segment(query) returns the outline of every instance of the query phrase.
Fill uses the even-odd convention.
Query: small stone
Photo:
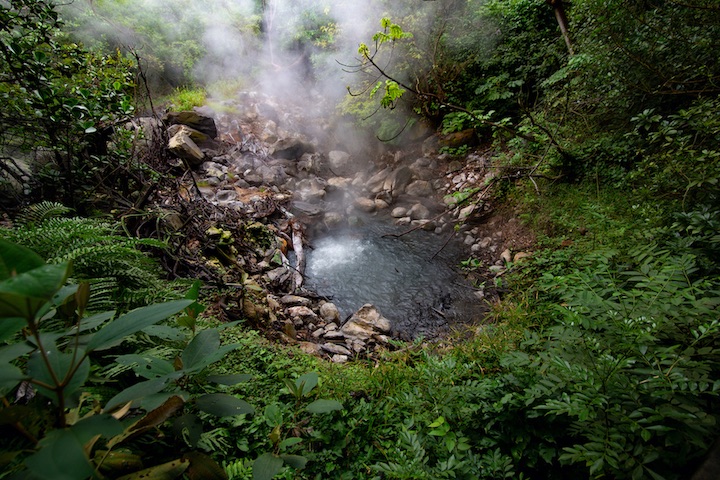
[[[434,190],[430,182],[425,180],[416,180],[408,185],[405,189],[405,193],[412,196],[423,197],[430,197],[434,194]]]
[[[395,207],[391,212],[391,216],[394,218],[400,218],[406,216],[407,212],[407,208],[401,207]]]
[[[323,328],[319,328],[314,331],[313,331],[311,335],[315,338],[319,338],[324,335],[325,331],[325,329]]]
[[[312,318],[317,318],[317,316],[309,307],[303,306],[297,306],[288,308],[288,313],[291,317]]]
[[[501,253],[500,257],[505,263],[509,263],[511,262],[513,257],[511,252],[510,249],[506,249]]]
[[[311,304],[311,300],[305,297],[294,295],[285,295],[279,299],[280,303],[284,305],[295,306],[308,306]]]
[[[484,237],[479,243],[480,248],[484,249],[488,248],[491,244],[492,242],[492,238],[490,237]]]
[[[369,213],[375,211],[376,207],[375,201],[371,199],[365,198],[359,198],[355,200],[354,205],[357,208],[361,211]]]
[[[324,222],[328,227],[332,226],[336,226],[342,224],[344,220],[344,216],[337,212],[326,212],[323,217]]]
[[[374,201],[376,209],[379,210],[383,210],[389,208],[389,203],[384,200],[380,199],[375,199]]]
[[[429,209],[423,205],[419,203],[413,205],[408,212],[408,215],[414,220],[419,220],[430,219],[431,213]]]
[[[514,255],[513,260],[514,263],[517,263],[532,256],[530,253],[524,252],[519,252]]]
[[[469,205],[469,206],[462,208],[459,213],[459,218],[462,219],[467,219],[475,210],[475,205]]]
[[[319,312],[321,318],[327,322],[331,322],[339,325],[340,314],[338,309],[334,303],[328,302],[321,305]]]
[[[334,323],[329,323],[325,326],[325,330],[329,332],[329,331],[333,331],[338,329],[338,325]]]
[[[349,356],[353,353],[344,346],[332,343],[325,343],[321,345],[321,349],[329,353]]]
[[[318,355],[320,352],[320,346],[312,342],[304,342],[304,341],[298,343],[299,348],[305,353],[309,355]]]
[[[331,357],[331,361],[335,363],[345,363],[348,361],[349,357],[346,355],[338,354],[336,354]]]
[[[290,338],[294,340],[297,338],[297,332],[295,327],[292,322],[288,321],[286,321],[283,326],[283,333],[284,333]]]
[[[345,339],[345,334],[340,331],[336,330],[332,331],[326,331],[326,332],[323,336],[324,339],[331,341],[344,341]]]

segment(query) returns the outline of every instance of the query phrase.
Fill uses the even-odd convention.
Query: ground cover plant
[[[133,115],[138,63],[113,50],[115,38],[90,50],[68,35],[92,16],[81,12],[68,30],[51,3],[36,0],[0,1],[0,96],[8,101],[0,117],[0,186],[13,193],[4,197],[0,239],[0,478],[201,478],[266,479],[689,478],[720,433],[720,275],[720,135],[718,49],[720,10],[712,0],[578,0],[572,3],[522,0],[443,2],[444,14],[427,20],[410,1],[393,11],[385,1],[376,37],[359,48],[359,58],[376,76],[356,81],[368,95],[346,99],[343,112],[359,115],[358,123],[382,125],[389,135],[401,129],[405,119],[375,121],[367,114],[386,106],[385,114],[417,112],[443,136],[473,128],[500,173],[494,181],[495,199],[535,231],[539,240],[530,259],[507,265],[499,298],[484,323],[438,341],[396,342],[384,353],[338,366],[266,338],[268,325],[255,319],[219,321],[224,286],[169,280],[151,253],[168,250],[163,240],[131,238],[124,227],[138,212],[130,194],[159,173],[135,157],[130,138],[121,133],[96,144],[96,135]],[[158,73],[164,91],[182,84],[168,100],[185,109],[206,101],[204,85],[192,85],[193,69],[202,57],[199,26],[183,16],[180,23],[187,41],[154,46],[146,60]],[[302,36],[285,39],[331,51],[338,29],[329,14],[295,5],[307,23]],[[262,12],[274,2],[253,2],[248,16],[235,9],[231,16],[251,47],[261,44]],[[139,10],[130,17],[143,40],[165,42],[156,17]],[[26,189],[23,159],[31,152],[48,154]],[[101,15],[127,10],[124,2],[101,2]],[[468,144],[448,150],[456,161],[476,147]],[[463,268],[482,269],[482,262],[470,257]],[[480,188],[457,194],[470,203]],[[563,3],[566,33],[556,14]],[[97,151],[112,137],[115,150]]]

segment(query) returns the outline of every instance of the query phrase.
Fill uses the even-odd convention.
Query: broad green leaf
[[[280,442],[279,447],[281,450],[297,444],[302,442],[303,440],[302,438],[296,437],[290,437]]]
[[[188,335],[178,328],[167,325],[152,325],[141,330],[148,335],[156,337],[163,340],[174,341],[185,341]]]
[[[298,455],[282,454],[281,453],[280,457],[285,463],[292,467],[296,469],[301,469],[305,467],[308,461],[306,457]]]
[[[19,382],[28,378],[17,366],[7,363],[3,364],[0,364],[0,395],[5,395],[11,391]]]
[[[4,363],[9,362],[16,359],[28,354],[36,348],[29,343],[25,342],[23,343],[17,343],[5,346],[0,348],[0,363]]]
[[[24,318],[16,317],[10,317],[8,318],[0,318],[0,342],[3,342],[11,338],[24,327],[27,323]]]
[[[208,353],[206,357],[202,358],[201,360],[197,360],[195,364],[191,370],[189,370],[183,361],[184,372],[197,372],[210,365],[222,359],[231,351],[239,347],[239,344],[230,344],[221,346],[213,351]]]
[[[270,480],[281,471],[284,463],[281,458],[271,453],[264,453],[257,458],[253,463],[253,480]]]
[[[343,406],[339,401],[331,400],[319,399],[309,404],[306,408],[308,412],[316,414],[328,413],[332,411],[342,410]]]
[[[76,354],[62,352],[55,346],[54,342],[43,343],[46,353],[44,357],[37,350],[31,354],[28,360],[28,373],[32,378],[54,387],[58,387],[58,390],[51,390],[37,385],[38,392],[51,399],[55,404],[59,404],[58,391],[62,387],[62,395],[66,398],[83,386],[89,375],[90,367],[89,359],[80,352]]]
[[[296,379],[295,384],[297,388],[301,391],[301,396],[306,396],[317,386],[319,379],[319,375],[315,372],[310,372],[303,375]]]
[[[264,416],[267,424],[271,427],[275,427],[281,425],[283,422],[283,418],[282,411],[278,404],[274,403],[266,406],[264,410]]]
[[[80,332],[88,331],[96,328],[114,317],[116,311],[108,311],[93,315],[89,317],[82,319],[79,324],[79,329],[75,326],[74,326],[66,331],[65,335],[74,335]]]
[[[41,447],[39,451],[26,459],[25,464],[35,477],[45,480],[85,480],[93,475],[93,468],[84,451],[83,444],[75,433],[68,428],[54,431],[41,441]]]
[[[237,398],[231,395],[220,393],[214,393],[201,396],[196,399],[196,404],[199,409],[207,413],[221,417],[231,416],[243,414],[254,414],[254,408],[245,401]]]
[[[10,278],[0,283],[0,318],[14,317],[35,318],[37,313],[55,294],[65,281],[70,270],[69,262],[55,265],[44,265]]]
[[[87,347],[87,351],[101,350],[115,345],[120,342],[126,337],[135,333],[149,326],[159,322],[177,313],[187,306],[192,303],[192,300],[177,300],[153,305],[136,309],[118,318],[103,328],[92,337]]]
[[[215,329],[208,329],[200,332],[195,336],[184,350],[181,357],[183,364],[183,368],[187,371],[200,370],[210,364],[206,362],[210,355],[217,351],[220,346],[220,337],[219,332]]]
[[[37,254],[33,251],[25,247],[16,244],[2,238],[0,238],[0,281],[4,281],[14,275],[23,273],[45,265],[45,261]]]
[[[129,354],[116,357],[116,362],[121,365],[127,366],[131,366],[136,374],[147,379],[151,379],[164,376],[176,372],[171,362],[164,359],[148,355],[134,354]]]
[[[170,375],[138,383],[122,391],[109,400],[102,411],[108,412],[112,410],[116,407],[124,404],[130,401],[134,401],[149,395],[157,393],[164,389],[171,380],[180,378],[181,373],[176,372]]]
[[[230,386],[246,382],[252,379],[254,377],[250,374],[229,374],[225,375],[209,375],[206,379],[207,381],[215,383],[222,385],[226,385]]]
[[[84,445],[95,436],[100,435],[105,438],[110,438],[119,435],[123,432],[123,426],[121,422],[110,415],[106,414],[96,414],[80,420],[70,428],[78,439]]]

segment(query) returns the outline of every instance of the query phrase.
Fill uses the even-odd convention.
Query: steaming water
[[[366,303],[374,304],[383,315],[392,321],[395,333],[405,338],[433,337],[458,324],[481,320],[483,305],[474,291],[454,269],[461,258],[458,246],[452,242],[442,249],[447,237],[418,230],[399,238],[381,236],[387,233],[402,233],[397,227],[381,224],[374,224],[355,229],[345,229],[311,240],[312,249],[308,251],[306,272],[307,286],[318,293],[331,298],[345,319]],[[431,258],[442,247],[441,254]]]

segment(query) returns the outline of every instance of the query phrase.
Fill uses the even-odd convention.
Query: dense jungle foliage
[[[153,253],[167,249],[166,238],[140,238],[126,227],[132,218],[153,216],[135,209],[147,187],[160,180],[162,149],[139,148],[122,125],[164,95],[166,103],[204,102],[204,90],[226,91],[251,81],[253,69],[240,68],[204,83],[196,74],[212,62],[203,27],[217,17],[197,17],[197,2],[177,2],[182,8],[170,11],[168,4],[105,0],[56,6],[49,0],[0,0],[0,182],[3,214],[0,241],[0,479],[167,478],[293,479],[691,478],[720,432],[720,184],[720,6],[716,0],[497,0],[375,1],[378,34],[359,46],[351,91],[373,93],[347,97],[339,108],[362,124],[373,123],[382,138],[394,137],[406,122],[395,114],[415,113],[446,133],[474,128],[484,145],[493,145],[495,165],[503,172],[494,196],[535,231],[539,241],[532,258],[502,277],[501,294],[484,326],[441,342],[404,344],[379,360],[334,365],[270,341],[246,322],[220,322],[205,304],[217,293],[188,278],[171,280]],[[299,33],[278,39],[285,48],[310,51],[314,78],[326,78],[325,63],[342,34],[332,12],[354,2],[319,2],[287,6],[283,18],[301,18]],[[279,2],[224,2],[217,12],[249,51],[259,48],[269,28],[264,15]],[[382,122],[366,119],[383,105]],[[450,152],[461,158],[471,145]]]

